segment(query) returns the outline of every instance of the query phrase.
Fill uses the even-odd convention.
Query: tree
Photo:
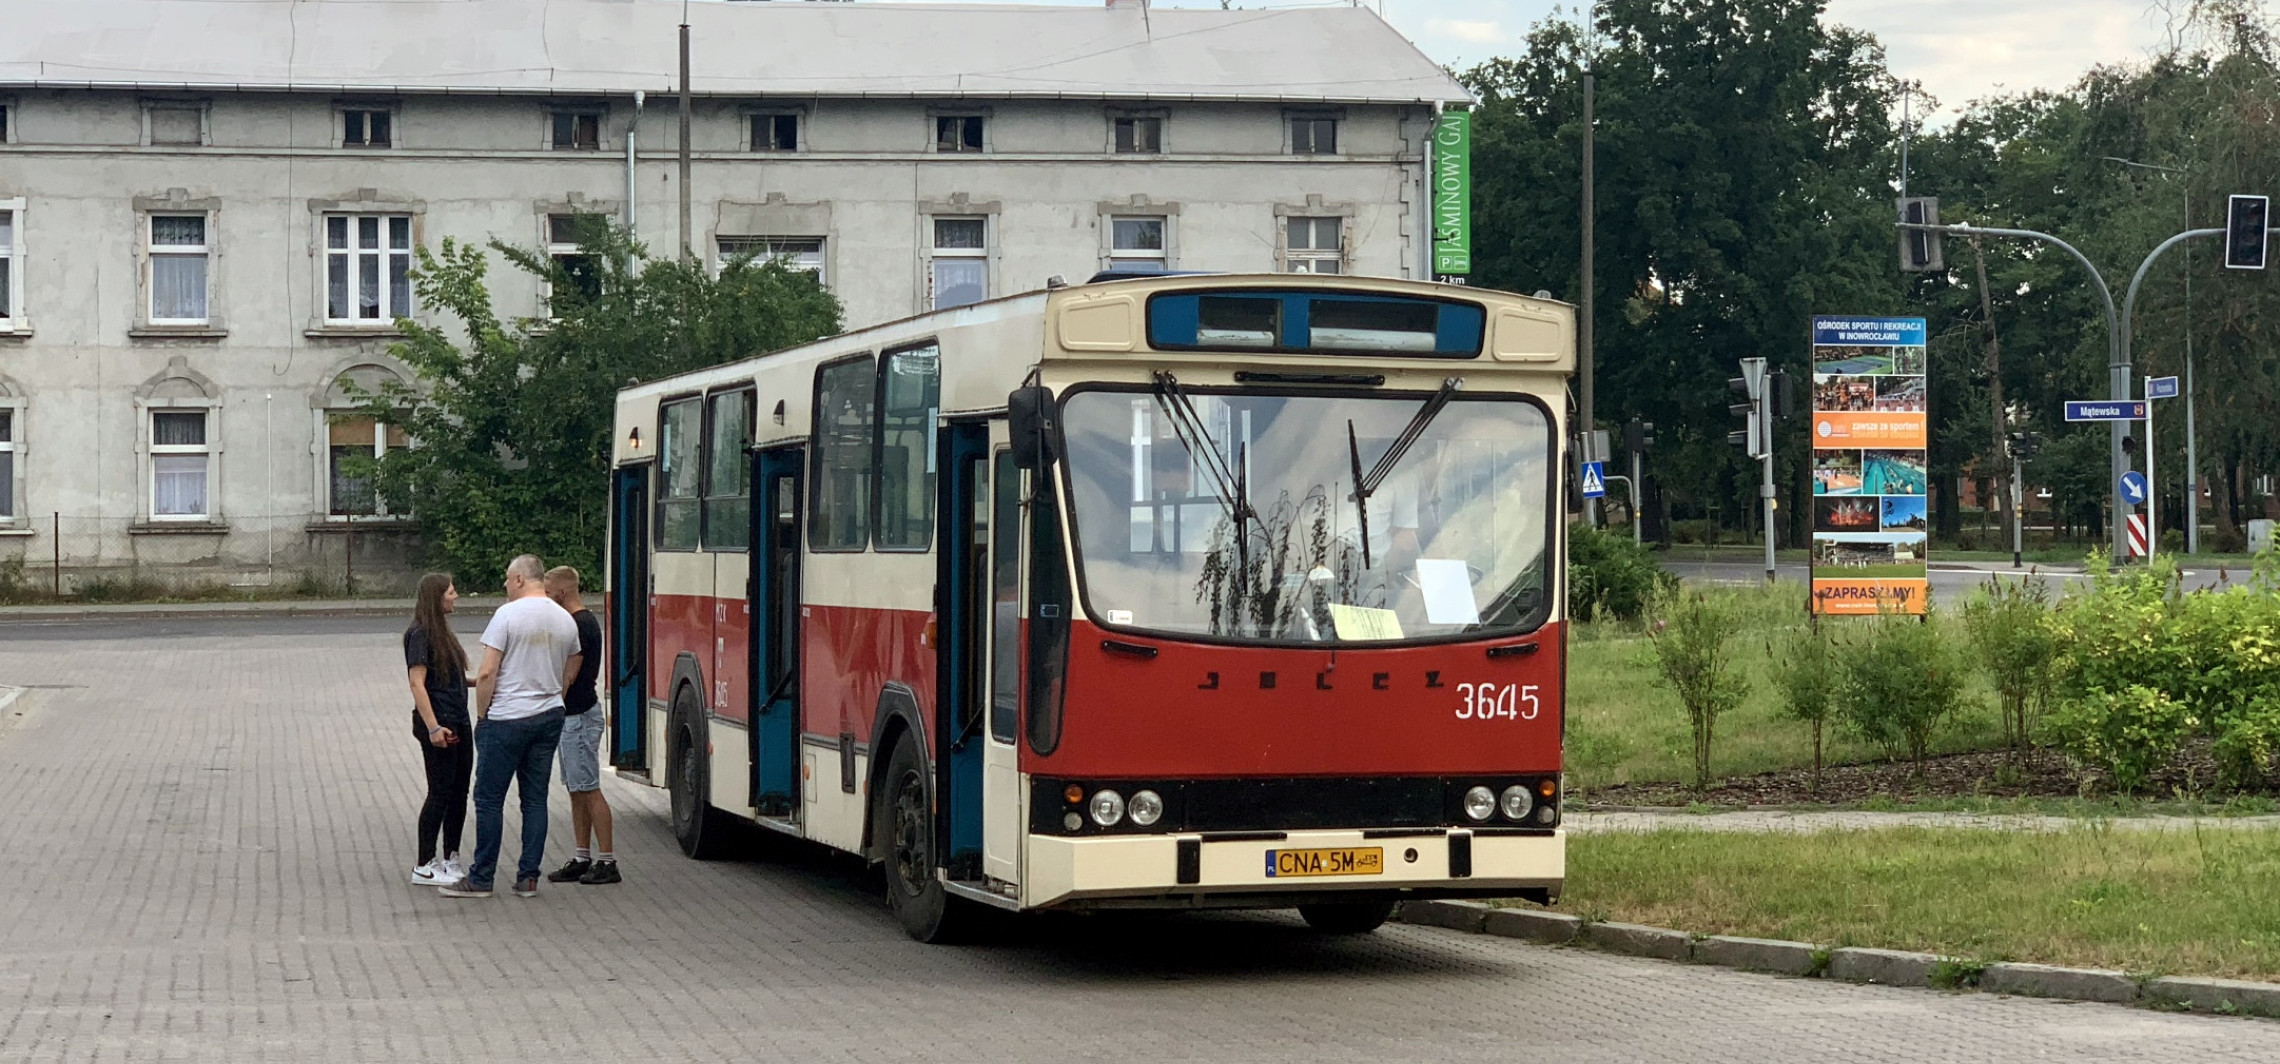
[[[839,331],[842,306],[808,273],[773,262],[732,261],[714,276],[694,261],[650,259],[625,231],[593,216],[581,216],[581,255],[566,262],[493,240],[486,246],[512,266],[549,284],[548,319],[504,318],[492,305],[486,248],[446,239],[437,253],[420,250],[414,281],[421,303],[457,319],[463,343],[445,326],[400,319],[404,338],[390,352],[417,374],[418,387],[395,385],[365,399],[365,414],[404,427],[415,446],[390,451],[374,465],[382,496],[416,515],[433,560],[471,586],[485,586],[520,552],[593,570],[602,559],[615,394],[626,385],[780,349]]]

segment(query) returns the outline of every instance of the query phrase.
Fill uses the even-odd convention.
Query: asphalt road
[[[1354,939],[1318,936],[1286,914],[1023,920],[980,947],[929,947],[905,939],[883,906],[877,877],[854,861],[782,842],[718,863],[686,861],[672,845],[663,793],[608,777],[627,882],[616,887],[549,887],[535,900],[451,901],[407,882],[420,781],[391,618],[0,627],[0,684],[24,690],[0,715],[0,850],[14,858],[0,901],[0,1062],[165,1061],[759,1061],[1226,1062],[1669,1061],[2206,1061],[2280,1059],[2280,1023],[1761,976],[1402,926]],[[565,855],[566,801],[554,794],[550,864]]]

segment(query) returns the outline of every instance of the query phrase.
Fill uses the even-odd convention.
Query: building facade
[[[493,239],[570,254],[574,217],[595,212],[629,225],[654,254],[781,255],[815,272],[844,302],[850,327],[1043,287],[1109,268],[1424,274],[1430,264],[1423,160],[1437,112],[1468,99],[1460,87],[1365,9],[1266,11],[694,3],[687,229],[683,231],[679,101],[672,93],[681,5],[663,0],[450,0],[403,4],[0,0],[10,24],[35,28],[0,43],[0,561],[20,552],[30,569],[203,571],[216,582],[265,584],[282,572],[403,563],[416,517],[385,513],[344,459],[406,444],[398,432],[347,416],[354,390],[410,375],[387,356],[399,315],[429,322],[407,275],[417,248]],[[499,263],[492,276],[502,313],[539,313],[539,284]]]

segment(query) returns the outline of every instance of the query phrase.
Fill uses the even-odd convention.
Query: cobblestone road
[[[959,1061],[1683,1061],[2280,1060],[2280,1023],[1765,977],[1406,927],[1348,940],[1318,938],[1284,916],[1030,921],[993,947],[924,947],[904,939],[859,868],[796,848],[706,865],[682,859],[670,842],[661,794],[610,780],[629,881],[620,887],[552,888],[536,900],[449,901],[406,883],[419,778],[391,631],[217,623],[198,635],[135,639],[111,628],[0,630],[0,683],[31,688],[0,716],[0,851],[10,859],[0,898],[0,1061]],[[556,794],[557,857],[567,804]]]

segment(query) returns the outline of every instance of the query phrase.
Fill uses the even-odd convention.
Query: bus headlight
[[[1110,827],[1120,822],[1125,814],[1125,802],[1122,796],[1114,791],[1105,789],[1094,793],[1090,803],[1090,812],[1092,820],[1101,827]]]
[[[1462,801],[1463,811],[1468,818],[1475,821],[1487,821],[1495,811],[1497,803],[1496,795],[1486,786],[1476,786],[1465,792]]]
[[[1514,785],[1506,788],[1502,793],[1500,804],[1503,815],[1508,819],[1516,821],[1525,820],[1533,809],[1534,799],[1528,788],[1523,785]]]
[[[1138,792],[1129,801],[1128,812],[1133,824],[1142,827],[1152,826],[1159,821],[1164,811],[1163,802],[1159,795],[1151,790],[1143,790]]]

